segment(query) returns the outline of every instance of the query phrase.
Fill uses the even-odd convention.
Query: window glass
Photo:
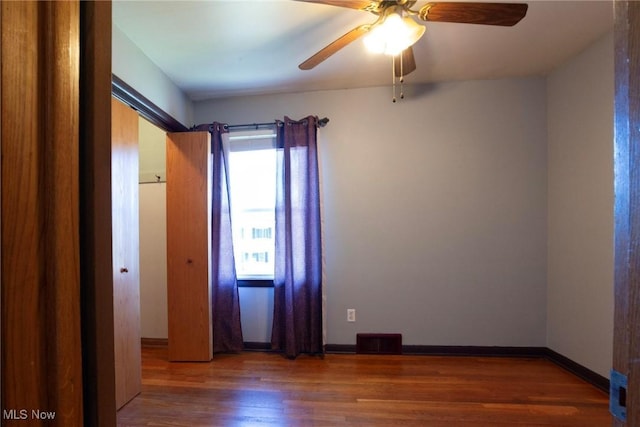
[[[272,280],[274,274],[276,163],[275,132],[268,130],[233,131],[225,135],[225,149],[228,159],[232,230],[237,276],[238,280]]]

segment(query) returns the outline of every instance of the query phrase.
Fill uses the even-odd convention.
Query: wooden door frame
[[[615,418],[612,425],[620,427],[626,425],[635,426],[640,425],[640,345],[640,77],[640,2],[632,1],[615,1],[615,81],[614,136],[615,202],[614,210],[615,226],[614,238],[615,242],[615,268],[614,291],[615,296],[613,369],[628,377],[626,402],[627,414],[626,423]]]
[[[1,337],[0,398],[2,409],[56,411],[56,422],[61,425],[116,426],[113,342],[113,292],[111,252],[111,108],[112,85],[111,62],[111,2],[65,2],[6,2],[0,8],[0,31],[7,44],[0,57],[2,68],[2,122],[11,121],[11,127],[0,127],[0,146],[4,160],[11,158],[11,163],[2,163],[0,208],[11,206],[14,211],[0,211],[2,229],[0,250],[2,271],[0,331]],[[32,230],[28,241],[21,242],[20,235],[13,230]],[[16,209],[25,207],[30,215],[16,215]],[[36,269],[39,275],[29,275]]]
[[[81,168],[80,173],[81,229],[81,268],[82,290],[81,296],[82,320],[84,394],[84,424],[95,426],[116,426],[113,293],[111,238],[112,221],[111,206],[111,97],[115,96],[135,109],[145,118],[166,131],[184,131],[188,129],[112,73],[112,10],[110,1],[81,2],[80,7],[81,34],[80,113]]]
[[[79,53],[79,2],[4,2],[0,8],[2,42],[0,47],[2,92],[1,117],[6,126],[1,129],[2,171],[2,216],[1,254],[2,344],[1,395],[2,418],[9,414],[2,424],[15,425],[23,418],[33,419],[33,411],[46,411],[54,417],[57,425],[81,426],[83,422],[81,332],[79,241]]]
[[[111,427],[116,425],[114,336],[113,293],[111,231],[111,96],[112,9],[110,1],[81,2],[81,26],[80,121],[81,160],[80,181],[81,244],[80,259],[82,284],[81,301],[82,311],[83,367],[84,387],[83,391],[84,407],[84,425]]]

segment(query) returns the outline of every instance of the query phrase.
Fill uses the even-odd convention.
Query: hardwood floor
[[[487,426],[518,426],[582,427],[611,425],[606,394],[545,359],[477,357],[350,355],[329,354],[324,358],[302,356],[292,361],[274,353],[250,352],[234,355],[216,355],[211,363],[168,363],[166,347],[143,348],[143,391],[118,413],[118,426],[369,426]]]

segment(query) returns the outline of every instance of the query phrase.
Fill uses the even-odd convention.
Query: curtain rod
[[[268,122],[266,123],[240,124],[236,125],[227,125],[226,127],[229,129],[256,129],[268,127],[273,127],[277,122]],[[326,118],[318,119],[317,123],[318,127],[324,127],[329,121],[329,119],[325,117]]]

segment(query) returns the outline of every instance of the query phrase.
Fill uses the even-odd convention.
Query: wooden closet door
[[[211,269],[210,254],[211,232],[211,164],[210,136],[208,132],[189,132],[167,134],[167,177],[166,192],[167,214],[167,270],[168,314],[168,355],[170,361],[209,361],[212,357],[212,333],[210,273]]]
[[[138,142],[138,124],[139,118],[137,112],[112,97],[112,237],[114,312],[114,343],[116,399],[116,408],[120,408],[141,392],[141,357],[139,267]]]

